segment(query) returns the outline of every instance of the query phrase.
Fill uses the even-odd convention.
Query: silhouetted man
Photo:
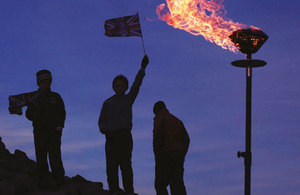
[[[106,169],[108,186],[111,194],[119,194],[123,191],[119,188],[118,167],[120,166],[125,194],[134,194],[133,179],[133,172],[131,162],[133,146],[132,136],[131,132],[132,126],[132,106],[137,96],[145,74],[145,69],[149,62],[148,57],[144,56],[141,64],[141,68],[136,76],[134,83],[132,85],[128,94],[124,94],[128,88],[128,81],[126,77],[122,75],[119,75],[114,78],[112,87],[115,93],[116,94],[104,101],[98,123],[99,127],[101,133],[105,134],[106,138],[105,153],[106,151]]]
[[[170,185],[171,195],[186,195],[186,190],[183,179],[184,169],[184,163],[186,154],[189,146],[190,140],[187,132],[182,121],[177,118],[173,115],[169,113],[163,101],[157,101],[154,106],[153,111],[155,115],[154,121],[153,136],[153,146],[155,157],[156,166],[155,167],[155,188],[158,195],[168,195],[167,186]]]
[[[50,88],[52,80],[51,72],[47,70],[41,70],[36,73],[37,79],[37,85],[39,86],[37,99],[29,105],[26,111],[26,117],[32,121],[33,127],[35,149],[38,172],[39,176],[38,181],[39,187],[43,188],[47,187],[47,177],[49,174],[49,169],[47,159],[47,155],[49,155],[49,161],[53,176],[58,186],[64,184],[64,176],[65,172],[62,161],[61,156],[61,142],[62,130],[64,127],[65,118],[66,114],[65,110],[64,103],[61,97],[58,93],[52,92]]]

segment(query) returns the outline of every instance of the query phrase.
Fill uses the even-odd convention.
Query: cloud
[[[142,129],[134,128],[133,133],[132,131],[134,141],[145,140],[145,139],[151,141],[152,144],[152,129]]]
[[[13,130],[0,129],[1,135],[1,136],[6,137],[32,137],[32,130],[30,129],[31,130],[27,129],[18,129],[13,131]]]
[[[3,140],[3,141],[7,147],[8,148],[17,148],[21,146],[23,146],[29,143],[33,143],[33,134],[31,129],[21,129],[9,130],[0,128],[0,133]]]
[[[84,163],[74,163],[74,161],[71,162],[71,161],[67,162],[64,162],[64,166],[68,171],[75,170],[75,171],[80,170],[85,170],[90,168],[90,166],[88,164]]]
[[[7,149],[12,153],[15,151],[13,150],[19,149],[25,152],[29,158],[34,159],[34,145],[32,129],[25,129],[27,128],[19,129],[8,129],[1,127],[0,128],[0,136],[2,137],[2,141],[3,141]]]
[[[140,194],[147,195],[151,195],[155,194],[155,191],[153,187],[145,187],[137,186],[136,188],[135,186],[135,191],[139,193]]]
[[[23,117],[21,118],[20,123],[16,123],[11,117],[4,116],[6,115],[1,115],[0,135],[2,139],[6,146],[11,152],[16,149],[20,149],[27,153],[28,156],[33,157],[34,155],[34,138],[31,125],[27,129],[28,124]],[[104,145],[104,139],[92,139],[94,140],[88,139],[90,140],[78,141],[72,141],[67,140],[62,142],[62,153],[79,153],[85,150],[98,147],[98,148]],[[82,168],[82,166],[78,166]]]
[[[104,145],[104,141],[102,140],[87,140],[83,141],[68,143],[64,143],[62,146],[62,153],[79,153],[85,150],[87,150],[93,148],[98,148]]]
[[[138,119],[143,119],[150,120],[152,123],[154,115],[152,111],[152,104],[149,104],[145,105],[140,102],[140,101],[136,103],[133,107],[133,116],[135,120],[135,118]]]

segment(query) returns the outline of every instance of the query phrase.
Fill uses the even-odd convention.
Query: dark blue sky
[[[49,69],[53,75],[52,90],[60,93],[66,104],[67,118],[62,141],[63,159],[67,176],[79,174],[93,181],[102,181],[107,189],[105,169],[104,136],[99,133],[97,122],[102,102],[113,94],[111,84],[114,77],[121,73],[127,76],[131,85],[139,68],[143,53],[140,37],[112,38],[104,36],[104,20],[111,18],[139,13],[146,50],[150,60],[142,87],[133,108],[133,133],[134,141],[133,162],[135,186],[137,193],[148,195],[154,194],[154,158],[152,150],[152,127],[153,119],[152,106],[158,100],[164,100],[171,113],[183,120],[192,139],[185,165],[185,178],[188,194],[223,195],[239,195],[243,193],[244,185],[244,160],[236,158],[236,151],[244,151],[245,139],[245,70],[231,66],[232,61],[246,58],[244,54],[235,54],[207,41],[201,36],[195,36],[181,30],[175,29],[158,19],[154,9],[165,0],[100,0],[16,0],[12,1],[0,0],[0,135],[10,151],[20,149],[26,152],[30,158],[35,159],[31,124],[24,116],[8,115],[8,95],[37,90],[35,74],[40,69]],[[226,17],[244,24],[257,26],[269,35],[269,40],[252,58],[267,61],[267,66],[253,70],[252,141],[253,163],[252,170],[252,192],[257,195],[295,195],[300,193],[300,157],[299,150],[300,88],[299,48],[300,20],[298,15],[300,4],[297,0],[257,0],[253,1],[225,0],[223,3],[227,11]]]

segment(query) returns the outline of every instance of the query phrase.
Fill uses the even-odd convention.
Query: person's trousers
[[[175,151],[171,151],[173,152],[164,152],[158,156],[156,156],[155,177],[155,187],[157,195],[168,195],[167,186],[170,185],[170,187],[171,195],[186,195],[186,189],[184,183],[183,177],[184,171],[184,164],[185,156],[183,152]]]
[[[106,155],[106,166],[107,180],[110,192],[115,192],[119,190],[119,186],[118,169],[120,166],[122,176],[123,186],[126,193],[134,193],[133,180],[133,173],[131,161],[132,155],[133,145],[132,136],[130,131],[126,131],[125,133],[116,134],[114,135],[106,136],[106,143],[105,147]]]
[[[36,160],[38,171],[39,178],[43,178],[45,176],[49,174],[49,170],[47,158],[48,154],[49,156],[49,160],[52,173],[55,179],[59,180],[63,180],[64,178],[65,172],[62,161],[61,156],[61,139],[62,133],[55,130],[51,132],[45,132],[38,130],[40,129],[35,129],[34,132],[34,142],[35,146]]]

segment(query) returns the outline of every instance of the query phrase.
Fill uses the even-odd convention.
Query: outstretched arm
[[[147,66],[149,63],[149,59],[147,55],[145,55],[142,60],[141,67],[141,68],[145,70]]]
[[[145,70],[148,64],[149,64],[149,60],[147,55],[146,54],[143,58],[142,62],[141,63],[141,68],[136,76],[135,80],[130,89],[129,93],[131,100],[131,104],[133,104],[138,94],[140,86],[141,86],[143,79],[145,75]]]

